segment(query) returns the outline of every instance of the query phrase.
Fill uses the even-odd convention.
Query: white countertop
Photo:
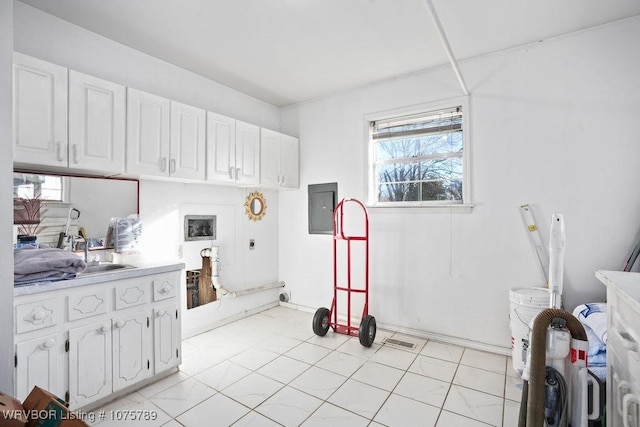
[[[84,275],[80,275],[73,279],[45,282],[19,286],[14,286],[14,296],[26,295],[51,291],[79,286],[95,284],[129,278],[180,270],[184,268],[185,264],[181,262],[175,262],[171,263],[143,264],[134,266],[133,268],[114,270],[99,273]]]
[[[613,271],[603,270],[596,270],[595,275],[600,281],[608,287],[612,286],[628,297],[630,303],[636,310],[640,312],[640,273],[634,272]]]

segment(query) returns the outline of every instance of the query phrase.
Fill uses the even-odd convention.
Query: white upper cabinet
[[[258,126],[236,120],[236,182],[242,184],[259,184],[260,178],[260,129]]]
[[[171,119],[169,173],[172,177],[200,180],[205,180],[206,113],[205,110],[173,101],[171,101]]]
[[[18,53],[14,53],[13,81],[13,161],[17,167],[59,171],[63,169],[85,174],[160,177],[241,186],[259,186],[277,189],[295,189],[299,187],[299,142],[296,138],[149,93],[104,80]]]
[[[235,155],[236,121],[234,119],[207,111],[207,180],[212,182],[227,183],[235,183]]]
[[[201,109],[169,100],[165,98],[128,87],[127,108],[127,142],[126,169],[128,173],[200,180],[205,180],[206,112]]]
[[[259,183],[260,160],[259,153],[260,146],[259,127],[207,111],[207,180],[211,182],[224,183],[234,183],[246,185],[254,185]]]
[[[14,162],[23,165],[35,165],[60,168],[71,168],[84,171],[118,173],[124,173],[125,127],[125,91],[124,86],[73,71],[57,65],[14,52]]]
[[[127,95],[127,142],[126,171],[130,173],[169,176],[170,112],[170,101],[165,98],[143,92],[132,88],[128,88]]]
[[[13,146],[14,162],[50,166],[68,166],[67,145],[67,69],[41,60],[14,52],[13,79],[13,126],[14,142]]]
[[[116,173],[125,173],[125,87],[121,85],[70,70],[69,75],[69,167]]]
[[[280,146],[281,134],[272,130],[261,128],[261,185],[268,187],[278,187],[280,184]]]
[[[288,135],[282,134],[281,139],[281,186],[285,188],[295,189],[299,188],[299,142],[298,138]]]
[[[294,189],[299,187],[299,142],[297,138],[279,133],[272,130],[261,128],[261,186],[273,188],[287,188]]]

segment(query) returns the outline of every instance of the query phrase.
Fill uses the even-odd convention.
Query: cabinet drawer
[[[150,293],[148,284],[141,281],[137,281],[135,282],[128,282],[117,285],[114,289],[115,301],[115,309],[120,310],[129,307],[137,306],[146,303],[150,300],[149,293]]]
[[[70,295],[68,298],[68,311],[69,321],[72,321],[84,318],[106,313],[107,309],[107,293],[105,288],[91,292],[75,295]]]
[[[43,300],[15,305],[16,323],[16,332],[18,334],[34,330],[45,328],[56,325],[60,322],[61,310],[60,300],[56,299],[47,299]]]
[[[176,280],[174,275],[159,275],[152,281],[153,287],[153,300],[156,301],[164,300],[175,297],[177,293],[177,285],[178,281]]]

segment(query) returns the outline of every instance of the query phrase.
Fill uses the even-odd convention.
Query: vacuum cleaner
[[[550,262],[549,267],[549,278],[550,308],[544,310],[532,321],[528,352],[522,377],[524,381],[518,424],[519,427],[587,427],[590,419],[599,418],[598,407],[589,415],[589,373],[587,366],[588,341],[584,326],[572,314],[562,309],[563,263],[564,258],[565,232],[563,214],[555,213],[552,217],[549,247]],[[599,395],[599,390],[592,390]]]

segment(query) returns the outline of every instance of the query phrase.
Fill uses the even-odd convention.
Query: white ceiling
[[[447,58],[425,0],[19,0],[82,27],[277,106],[284,106],[447,63]],[[432,0],[455,57],[459,60],[532,42],[622,19],[640,14],[640,0]]]

